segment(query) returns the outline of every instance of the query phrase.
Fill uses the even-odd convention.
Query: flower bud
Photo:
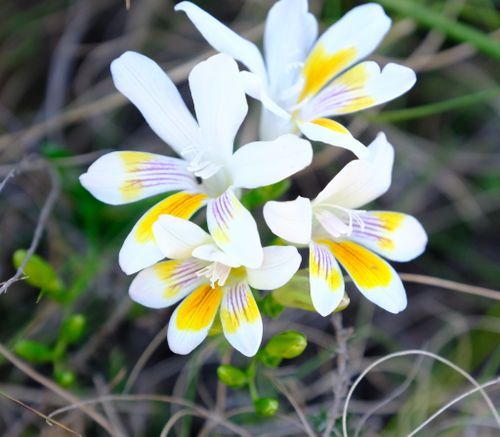
[[[64,368],[56,367],[54,371],[54,377],[58,384],[59,384],[64,387],[68,387],[72,386],[75,382],[76,381],[76,377],[74,373],[73,372],[69,370]]]
[[[260,308],[262,313],[267,316],[273,318],[278,317],[284,310],[286,308],[275,300],[272,294],[268,294],[259,304],[259,308]]]
[[[78,342],[84,334],[86,323],[86,319],[83,315],[79,314],[75,314],[66,319],[63,323],[61,328],[61,332],[60,339],[68,344],[72,344]]]
[[[307,345],[307,339],[305,335],[296,331],[286,331],[271,338],[265,347],[267,354],[273,357],[276,357],[289,359],[294,358],[303,353]]]
[[[14,349],[15,353],[22,358],[32,363],[37,364],[41,364],[51,362],[53,358],[53,351],[49,347],[42,343],[36,341],[30,340],[21,340],[15,345]]]
[[[226,385],[232,388],[240,388],[247,384],[247,375],[240,369],[234,366],[226,364],[222,364],[217,369],[217,375],[219,380]]]
[[[259,398],[254,400],[254,405],[256,413],[263,416],[270,417],[274,416],[277,412],[279,407],[279,402],[276,398]]]

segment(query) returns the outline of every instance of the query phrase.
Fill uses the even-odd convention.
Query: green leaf
[[[85,330],[86,324],[86,319],[83,315],[79,314],[75,314],[67,318],[63,323],[61,329],[60,340],[68,344],[73,344],[79,341],[83,335]]]
[[[295,358],[302,354],[307,346],[307,339],[305,335],[297,331],[290,330],[276,335],[271,338],[265,347],[265,351],[269,356],[274,357],[289,359]]]
[[[419,2],[407,0],[379,0],[379,3],[387,8],[412,18],[431,29],[440,31],[456,41],[468,43],[485,54],[496,59],[500,59],[500,45],[498,41],[484,33],[468,25],[455,21]]]
[[[222,364],[217,369],[217,375],[219,380],[226,385],[233,388],[240,388],[246,385],[248,381],[246,373],[240,369],[234,366],[227,364]]]
[[[277,412],[279,408],[279,401],[274,398],[266,397],[268,398],[259,398],[254,400],[254,405],[256,413],[263,416],[270,417],[274,416]]]
[[[287,179],[281,181],[271,185],[250,190],[244,193],[241,198],[241,202],[247,209],[251,210],[259,207],[264,205],[268,201],[277,199],[286,193],[290,187],[291,182]]]
[[[42,364],[47,363],[52,361],[53,357],[53,351],[49,347],[42,343],[37,341],[31,340],[21,340],[15,345],[14,349],[15,353],[22,358],[34,364]]]
[[[27,277],[26,282],[33,286],[44,290],[47,294],[60,293],[63,289],[63,284],[50,264],[49,264],[41,257],[35,254],[29,258],[23,272]],[[16,269],[20,267],[26,257],[27,251],[23,249],[18,249],[13,256],[13,263]]]

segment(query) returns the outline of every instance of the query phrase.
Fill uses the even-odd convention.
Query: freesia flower
[[[140,111],[153,131],[177,152],[181,159],[150,153],[127,151],[109,153],[98,159],[80,178],[82,185],[101,201],[114,205],[132,202],[157,194],[181,190],[177,194],[167,197],[144,214],[127,237],[120,251],[119,262],[122,269],[128,274],[134,273],[162,259],[163,255],[154,238],[151,225],[164,213],[188,219],[202,206],[207,204],[208,227],[215,241],[229,256],[254,269],[262,263],[263,253],[256,224],[252,216],[238,200],[239,188],[254,188],[275,183],[306,167],[312,161],[312,149],[310,143],[293,135],[284,135],[272,141],[248,143],[233,153],[233,145],[236,134],[248,111],[244,89],[236,62],[224,53],[214,56],[196,66],[188,77],[197,120],[191,115],[174,84],[154,61],[136,52],[127,52],[111,63],[111,68],[114,84]]]
[[[175,6],[176,11],[184,11],[210,45],[220,52],[228,54],[245,64],[251,73],[244,72],[247,83],[247,93],[262,101],[264,107],[261,120],[261,139],[272,139],[284,133],[301,131],[308,138],[351,150],[360,157],[366,155],[366,147],[354,138],[344,126],[329,118],[355,112],[390,101],[409,90],[415,84],[415,74],[411,69],[391,62],[381,70],[377,63],[369,61],[360,62],[378,46],[391,26],[391,20],[385,14],[381,6],[371,3],[354,8],[329,28],[318,39],[318,25],[314,16],[308,12],[307,0],[279,0],[270,10],[266,20],[263,43],[264,58],[255,44],[241,37],[194,4],[184,1]]]
[[[218,313],[220,317],[223,333],[231,345],[246,356],[254,356],[259,347],[262,339],[262,320],[250,287],[262,290],[271,290],[283,286],[298,270],[301,259],[296,248],[289,246],[270,246],[263,249],[263,263],[257,268],[252,268],[241,263],[231,255],[209,234],[193,222],[170,215],[161,215],[153,226],[154,235],[164,255],[172,260],[160,262],[140,272],[132,282],[129,292],[134,301],[151,308],[164,308],[183,300],[174,311],[169,324],[167,338],[171,350],[180,354],[188,354],[205,339]],[[229,210],[221,208],[221,220],[226,224],[231,220]]]
[[[302,197],[286,202],[268,202],[264,208],[264,216],[267,224],[276,235],[290,242],[309,245],[309,267],[311,299],[315,308],[323,317],[330,314],[339,304],[344,294],[344,281],[338,262],[344,268],[362,294],[370,301],[390,312],[397,313],[406,308],[407,300],[402,281],[392,267],[375,253],[395,261],[408,261],[418,256],[424,251],[427,241],[426,233],[415,217],[397,212],[360,210],[359,208],[386,192],[390,185],[394,153],[393,147],[388,143],[384,134],[380,133],[370,146],[368,158],[351,161],[338,173],[313,201]]]

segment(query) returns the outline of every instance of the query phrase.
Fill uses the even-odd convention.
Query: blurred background
[[[393,186],[373,207],[410,213],[419,218],[431,237],[425,254],[411,263],[394,265],[405,281],[410,305],[397,317],[372,306],[349,287],[351,303],[334,321],[301,309],[286,309],[278,318],[266,317],[264,339],[291,328],[306,335],[309,343],[303,354],[272,367],[258,363],[256,381],[259,396],[279,399],[279,410],[271,418],[255,414],[247,389],[233,389],[217,380],[217,366],[222,362],[245,368],[250,363],[215,335],[188,357],[172,355],[165,342],[165,328],[172,310],[149,310],[133,304],[126,293],[131,279],[120,271],[117,261],[119,247],[137,219],[157,198],[113,208],[94,199],[79,185],[78,178],[95,159],[107,151],[125,149],[173,153],[146,125],[138,111],[114,90],[109,73],[110,62],[126,50],[139,50],[162,65],[190,103],[185,80],[192,67],[213,53],[184,15],[173,13],[173,1],[159,0],[100,0],[0,1],[0,282],[4,282],[0,302],[0,434],[4,436],[71,435],[69,429],[84,435],[150,436],[155,435],[341,435],[340,416],[348,389],[338,381],[354,381],[367,366],[386,356],[386,360],[367,374],[356,388],[348,407],[349,436],[407,436],[446,403],[474,388],[475,379],[483,384],[498,378],[500,362],[500,268],[500,76],[500,4],[495,0],[380,0],[393,21],[393,28],[372,58],[383,64],[393,60],[416,69],[419,82],[409,93],[393,102],[344,120],[356,136],[367,144],[382,130],[397,149]],[[491,436],[499,434],[491,408],[500,401],[497,383],[452,405],[416,435],[429,436]],[[264,18],[273,1],[206,0],[195,2],[232,28],[260,44]],[[292,179],[289,197],[314,196],[351,157],[338,149],[317,145],[313,165]],[[309,1],[324,30],[349,9],[364,2],[342,0]],[[260,107],[251,101],[251,111],[240,142],[255,139]],[[260,192],[247,197],[255,208],[267,244],[273,238],[262,222]],[[441,359],[420,354],[392,358],[390,353],[419,348],[439,355]],[[74,406],[54,416],[60,423],[49,427],[43,416],[69,405]],[[18,267],[31,252],[37,254],[26,263],[24,275],[14,276]],[[467,373],[463,374],[444,360],[449,360]]]

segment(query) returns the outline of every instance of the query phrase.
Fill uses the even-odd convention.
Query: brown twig
[[[333,403],[324,433],[323,432],[323,437],[329,437],[331,434],[337,420],[341,415],[341,407],[346,396],[349,385],[350,376],[349,374],[347,365],[348,361],[348,355],[347,340],[351,333],[343,327],[342,312],[337,312],[332,315],[331,319],[335,331],[337,347],[337,368],[334,377],[333,389],[334,397]]]

